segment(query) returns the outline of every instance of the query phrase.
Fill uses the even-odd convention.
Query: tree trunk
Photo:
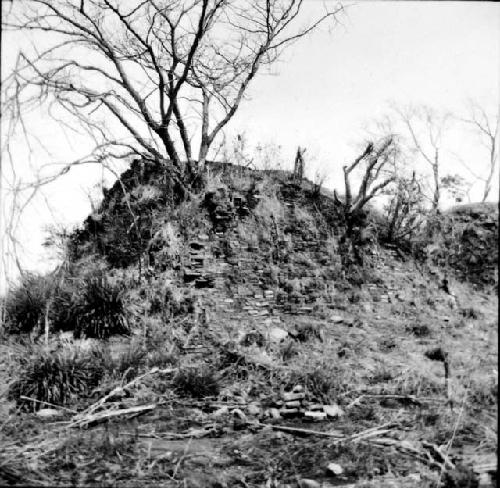
[[[439,169],[439,151],[436,147],[433,168],[434,188],[433,203],[432,201],[433,210],[439,210],[440,192]]]
[[[205,164],[208,154],[209,149],[209,145],[207,141],[202,141],[200,148],[198,159],[198,167],[201,168]]]
[[[494,173],[496,166],[496,141],[493,137],[491,141],[490,156],[490,170],[487,178],[485,182],[484,192],[483,193],[482,202],[485,202],[488,197],[491,190],[491,184]]]
[[[398,194],[396,198],[396,200],[394,212],[393,217],[390,222],[389,225],[387,238],[391,243],[394,237],[396,226],[397,221],[399,217],[399,213],[402,205],[401,200],[400,194]]]

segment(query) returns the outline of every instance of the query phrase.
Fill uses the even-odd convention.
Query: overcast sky
[[[459,112],[468,97],[473,97],[495,114],[499,102],[500,58],[500,7],[497,3],[476,2],[375,2],[362,1],[349,7],[341,25],[330,32],[325,28],[291,47],[270,74],[261,74],[250,88],[249,95],[228,130],[228,135],[245,132],[250,144],[272,142],[282,146],[285,161],[291,166],[297,145],[305,146],[310,159],[311,174],[318,167],[330,176],[327,186],[339,187],[339,169],[356,155],[356,146],[364,136],[362,125],[386,112],[390,101],[401,104],[420,103]],[[41,198],[26,210],[21,236],[25,244],[23,258],[29,267],[42,269],[50,264],[41,247],[44,226],[55,220],[70,226],[81,222],[89,212],[91,206],[84,192],[97,182],[101,174],[96,168],[75,170],[45,192],[53,211],[49,211]],[[479,168],[486,161],[487,153],[473,141],[458,132],[450,135],[449,146],[460,148],[465,159]],[[41,134],[69,160],[74,159],[75,148],[69,146],[63,136],[43,121],[38,125],[47,129]],[[23,41],[5,34],[2,49],[3,78]],[[323,1],[306,0],[304,18],[311,17],[323,9]],[[23,157],[15,164],[22,176],[32,171]],[[453,172],[459,168],[451,156],[442,160],[447,172]],[[48,162],[48,156],[38,152],[32,163]],[[498,199],[498,181],[492,199]]]

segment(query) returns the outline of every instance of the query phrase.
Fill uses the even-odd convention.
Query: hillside
[[[55,275],[61,284],[56,294],[46,297],[34,323],[42,324],[43,311],[60,328],[103,339],[73,339],[53,332],[50,353],[37,351],[41,346],[19,344],[19,338],[9,337],[4,371],[15,379],[8,386],[10,417],[2,427],[5,449],[0,458],[0,480],[14,484],[33,480],[51,484],[203,486],[281,487],[492,486],[496,477],[497,401],[497,296],[492,290],[497,283],[498,207],[458,207],[443,215],[441,233],[426,244],[426,258],[380,244],[377,220],[367,215],[367,230],[356,243],[345,238],[345,217],[329,195],[305,180],[297,181],[287,172],[251,170],[212,162],[187,201],[160,168],[137,161],[105,195],[100,208],[70,237],[65,271]],[[18,380],[34,369],[26,351],[52,371],[60,367],[65,376],[35,379],[33,386]],[[86,373],[73,383],[63,364],[75,365]],[[41,417],[40,410],[62,406],[73,411],[59,409],[48,418]],[[63,394],[49,382],[72,386]],[[25,399],[21,395],[52,403],[48,405]]]

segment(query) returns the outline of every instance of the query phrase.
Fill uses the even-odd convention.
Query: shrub
[[[473,307],[466,307],[460,309],[460,313],[464,318],[475,319],[479,319],[483,318],[483,314],[480,311]]]
[[[121,376],[126,375],[125,380],[139,375],[142,371],[156,367],[164,368],[177,362],[177,357],[170,347],[168,350],[165,343],[161,344],[155,344],[147,338],[145,340],[141,339],[134,339],[122,353],[112,361],[110,367],[113,373]]]
[[[104,375],[109,358],[103,349],[94,347],[87,349],[79,347],[74,347],[52,350],[43,347],[35,346],[20,358],[20,367],[17,379],[8,388],[8,398],[25,410],[32,408],[36,410],[44,408],[43,404],[28,401],[21,398],[23,396],[33,398],[39,401],[52,403],[58,405],[66,405],[74,398],[90,394],[91,390],[97,386]]]
[[[324,333],[321,327],[318,323],[310,322],[306,322],[297,324],[294,332],[290,333],[293,338],[300,342],[305,342],[314,339],[318,339],[323,341],[324,337],[323,338]]]
[[[443,488],[479,488],[480,484],[479,483],[478,475],[469,467],[462,465],[458,465],[456,468],[450,471],[445,471],[442,484]]]
[[[121,376],[125,374],[129,375],[132,377],[138,375],[146,360],[148,352],[142,343],[132,341],[122,353],[112,361],[112,365],[113,373],[119,374]]]
[[[344,389],[343,384],[344,380],[342,372],[336,368],[326,363],[319,362],[313,365],[299,369],[294,369],[287,373],[285,378],[281,378],[286,389],[290,389],[297,385],[301,385],[314,397],[318,400],[327,403],[333,400],[337,394]]]
[[[279,354],[280,355],[283,362],[286,362],[294,357],[298,354],[298,349],[296,343],[292,340],[288,340],[284,342],[283,341],[280,345]]]
[[[148,291],[149,295],[149,314],[160,314],[166,319],[191,313],[193,313],[195,308],[195,301],[193,296],[188,292],[183,291],[175,286],[167,285],[160,288],[153,288]]]
[[[498,404],[498,382],[490,377],[488,378],[483,378],[473,381],[471,385],[468,400],[468,402],[472,409],[481,410],[495,406]]]
[[[85,280],[79,300],[76,304],[73,312],[76,318],[76,324],[75,337],[83,336],[93,338],[107,338],[114,334],[127,334],[128,330],[123,297],[124,290],[122,286],[112,283],[102,276],[92,277]]]
[[[430,327],[426,324],[414,324],[410,329],[413,334],[417,337],[426,337],[431,335],[432,331]]]
[[[283,219],[285,215],[285,210],[283,205],[276,195],[269,195],[271,196],[264,195],[254,210],[254,214],[257,220],[261,223],[265,225],[272,225],[274,221],[279,221]]]
[[[203,398],[209,396],[217,396],[220,390],[220,386],[214,371],[205,367],[192,367],[180,369],[179,372],[174,376],[173,385],[177,392],[182,396],[190,396],[196,398]]]
[[[34,274],[26,274],[22,279],[20,285],[9,291],[5,300],[5,310],[8,327],[8,331],[12,333],[26,333],[32,331],[43,319],[46,303],[50,293],[51,284],[46,276]]]

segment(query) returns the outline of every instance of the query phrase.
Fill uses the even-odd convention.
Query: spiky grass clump
[[[5,304],[7,324],[7,332],[15,334],[32,332],[37,330],[41,332],[46,318],[48,318],[51,330],[70,330],[74,328],[75,319],[73,312],[75,298],[73,294],[74,290],[68,282],[64,281],[57,283],[53,275],[26,274],[21,280],[20,284],[8,292]]]
[[[109,359],[102,348],[92,347],[85,349],[78,347],[70,347],[56,350],[35,346],[23,356],[19,358],[20,364],[18,378],[9,386],[8,398],[25,410],[43,408],[42,404],[23,399],[22,396],[32,398],[41,402],[47,402],[58,405],[67,405],[75,398],[88,395],[100,382],[105,373]]]
[[[84,283],[80,298],[76,304],[73,312],[76,318],[76,324],[75,337],[86,336],[84,337],[104,339],[116,334],[128,334],[128,327],[123,296],[124,292],[124,288],[118,284],[114,284],[101,275],[99,276],[88,278]]]
[[[43,318],[46,304],[50,291],[50,285],[49,280],[45,276],[34,274],[26,274],[22,279],[19,285],[8,292],[5,302],[6,317],[8,325],[8,331],[12,333],[26,333],[32,331],[40,322]]]
[[[184,396],[190,396],[196,398],[203,398],[209,396],[214,396],[218,395],[220,388],[219,382],[216,377],[215,372],[209,369],[201,367],[185,367],[187,368],[180,369],[173,379],[173,385],[179,395]]]

